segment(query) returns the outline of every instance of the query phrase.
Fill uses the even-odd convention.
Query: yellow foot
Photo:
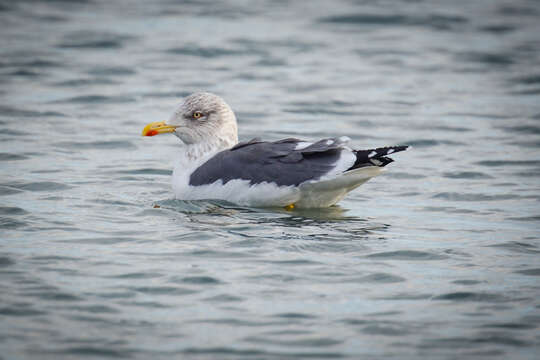
[[[294,203],[290,204],[284,207],[286,211],[287,210],[289,211],[294,209],[295,207]]]

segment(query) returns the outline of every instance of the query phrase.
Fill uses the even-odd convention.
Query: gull
[[[239,143],[236,117],[229,105],[219,96],[206,92],[197,92],[186,97],[167,122],[151,122],[143,128],[142,136],[150,136],[171,133],[177,136],[184,145],[178,152],[172,178],[172,187],[176,198],[182,200],[225,200],[242,206],[261,207],[310,208],[328,207],[337,203],[348,193],[382,172],[385,166],[393,161],[388,155],[409,149],[409,146],[392,146],[361,150],[354,150],[348,146],[349,138],[345,136],[312,141],[289,138],[273,142],[263,141],[258,138]]]

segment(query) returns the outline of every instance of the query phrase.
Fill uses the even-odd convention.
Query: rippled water
[[[0,3],[0,122],[1,130],[0,227],[0,359],[122,358],[151,359],[425,358],[534,359],[540,353],[540,230],[540,4],[535,1],[436,1],[247,2],[21,1]],[[221,94],[238,114],[241,140],[263,135],[267,140],[293,136],[307,138],[348,135],[358,148],[410,143],[414,151],[397,154],[387,173],[356,190],[336,207],[322,210],[288,211],[243,208],[220,202],[185,202],[174,200],[169,183],[173,157],[180,149],[175,137],[141,138],[140,131],[147,122],[166,119],[182,97],[200,88]]]

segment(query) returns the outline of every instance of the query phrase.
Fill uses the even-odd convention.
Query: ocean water
[[[540,3],[536,1],[230,1],[87,1],[1,1],[0,11],[0,359],[416,359],[539,359],[540,346]],[[139,135],[145,123],[167,119],[184,96],[196,90],[209,90],[223,96],[237,113],[242,141],[258,136],[271,140],[294,136],[306,139],[347,135],[357,149],[408,143],[414,150],[396,154],[386,173],[362,186],[333,208],[307,211],[245,208],[218,201],[174,201],[169,181],[174,157],[182,148],[174,136],[144,138]]]

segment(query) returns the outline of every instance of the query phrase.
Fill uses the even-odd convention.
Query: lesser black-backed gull
[[[386,155],[408,149],[407,145],[361,150],[354,150],[346,146],[350,138],[344,137],[323,139],[313,142],[290,138],[273,142],[266,142],[259,139],[238,143],[236,117],[227,103],[217,95],[202,92],[189,95],[167,122],[156,122],[148,124],[141,133],[144,137],[173,132],[186,145],[179,151],[173,174],[173,190],[177,199],[188,200],[217,199],[229,201],[241,205],[259,207],[313,208],[333,206],[349,192],[382,172],[384,166],[393,161]]]

